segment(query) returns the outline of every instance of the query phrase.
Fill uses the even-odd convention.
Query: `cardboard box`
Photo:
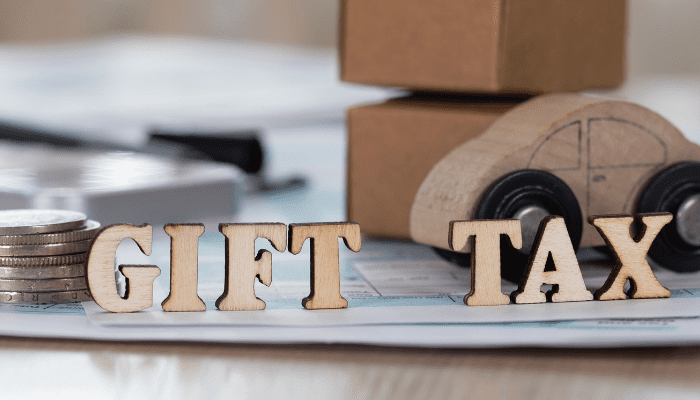
[[[495,99],[490,98],[433,96],[429,99],[418,96],[408,98],[391,100],[384,103],[358,107],[350,110],[348,116],[348,170],[347,195],[348,219],[361,224],[363,234],[386,237],[409,239],[409,221],[410,209],[419,187],[433,166],[450,151],[460,144],[483,133],[494,121],[524,99]]]
[[[624,76],[624,50],[626,19],[624,0],[350,0],[344,0],[342,4],[340,46],[341,80],[371,85],[406,87],[414,90],[486,93],[537,93],[615,87],[622,83]]]

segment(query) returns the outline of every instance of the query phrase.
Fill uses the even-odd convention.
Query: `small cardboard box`
[[[409,217],[412,204],[419,187],[433,166],[450,151],[462,143],[481,134],[498,118],[524,99],[495,99],[475,97],[462,97],[434,96],[429,99],[417,96],[392,100],[385,103],[361,106],[348,111],[348,156],[347,195],[348,219],[360,223],[364,235],[409,239]]]
[[[624,0],[342,0],[340,42],[341,80],[371,85],[405,87],[416,90],[480,93],[511,93],[534,94],[556,91],[575,91],[593,88],[611,88],[622,83],[624,76],[624,50],[626,19]]]

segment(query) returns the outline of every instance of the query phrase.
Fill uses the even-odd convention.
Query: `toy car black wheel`
[[[642,213],[655,212],[671,212],[675,218],[663,228],[653,243],[648,254],[651,259],[660,265],[678,272],[694,272],[700,270],[700,162],[684,162],[670,167],[657,174],[644,190],[638,204],[638,212]]]
[[[464,267],[469,267],[471,262],[471,253],[462,253],[443,249],[436,247],[432,247],[433,251],[439,256],[443,259],[457,265]]]
[[[577,249],[582,235],[582,215],[576,197],[566,184],[554,175],[540,170],[521,170],[507,175],[494,182],[483,196],[475,213],[474,219],[504,219],[515,218],[521,220],[521,229],[523,236],[523,245],[521,249],[514,249],[507,235],[501,235],[501,271],[502,277],[513,282],[519,282],[527,264],[531,248],[541,220],[549,215],[557,215],[563,217],[575,249]],[[434,249],[440,256],[448,260],[464,266],[470,266],[470,259],[468,254],[452,252],[440,249]]]

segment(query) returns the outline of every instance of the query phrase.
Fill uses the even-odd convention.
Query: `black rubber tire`
[[[432,247],[433,251],[439,256],[443,259],[457,265],[464,267],[470,267],[471,259],[471,253],[462,253],[439,248],[437,247]]]
[[[680,205],[687,197],[700,193],[700,162],[684,162],[672,166],[662,171],[654,177],[645,189],[640,198],[637,209],[639,213],[660,212],[670,212],[675,216]],[[663,267],[679,272],[694,272],[700,270],[700,246],[694,246],[684,241],[678,233],[675,218],[663,228],[653,243],[648,253],[649,257]]]
[[[473,219],[504,219],[511,218],[520,208],[530,205],[535,205],[549,210],[552,215],[558,215],[564,218],[574,249],[578,248],[582,236],[583,222],[579,204],[574,194],[564,182],[552,174],[538,170],[520,170],[507,175],[494,182],[481,199]],[[530,256],[524,254],[513,248],[507,235],[501,235],[501,274],[503,278],[513,282],[519,283]],[[463,266],[470,266],[469,254],[453,252],[436,248],[435,251],[443,258]]]

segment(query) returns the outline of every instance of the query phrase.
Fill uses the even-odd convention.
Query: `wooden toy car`
[[[451,220],[516,218],[522,220],[523,248],[515,251],[504,236],[502,240],[502,269],[503,277],[517,279],[525,264],[540,221],[549,214],[563,216],[574,246],[601,246],[605,243],[592,226],[583,222],[590,215],[669,211],[675,219],[662,230],[648,254],[659,265],[681,272],[700,271],[700,146],[690,142],[669,122],[654,112],[635,104],[574,94],[551,94],[534,98],[512,109],[477,137],[457,147],[433,167],[417,192],[410,214],[410,235],[416,241],[434,246],[441,255],[465,263],[464,253],[470,252],[469,244],[457,252],[448,251],[448,227]]]

